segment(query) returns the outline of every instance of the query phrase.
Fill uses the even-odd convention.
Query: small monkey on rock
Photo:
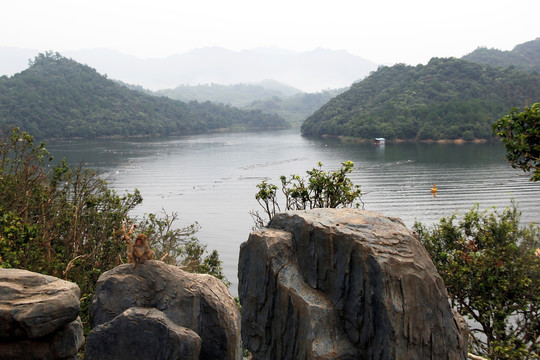
[[[127,254],[129,263],[134,263],[134,269],[139,264],[143,264],[147,260],[153,259],[155,254],[153,250],[151,250],[148,244],[148,240],[146,235],[142,234],[138,234],[134,242],[131,241],[131,238],[135,229],[138,226],[134,223],[127,232],[126,229],[126,222],[122,220],[122,233],[124,240],[128,246],[128,250]]]
[[[150,249],[149,244],[148,246],[147,236],[143,234],[138,234],[132,246],[132,260],[134,264],[134,269],[140,264],[144,264],[146,260],[151,260],[154,256],[154,251]]]

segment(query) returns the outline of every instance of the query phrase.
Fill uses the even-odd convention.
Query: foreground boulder
[[[82,323],[78,317],[80,306],[80,290],[76,284],[53,277],[17,269],[0,269],[0,359],[73,359],[84,342]]]
[[[85,359],[133,359],[132,353],[143,354],[139,348],[148,350],[146,359],[241,359],[240,322],[237,306],[224,284],[216,278],[209,275],[188,273],[175,266],[168,265],[158,261],[148,261],[134,268],[131,264],[122,265],[103,274],[98,280],[91,310],[93,331],[88,335]]]
[[[356,209],[316,209],[283,213],[276,215],[269,227],[252,233],[247,241],[241,245],[239,267],[239,294],[242,307],[242,335],[244,343],[256,359],[466,359],[467,333],[462,317],[452,312],[445,287],[428,254],[418,239],[399,219]]]
[[[99,360],[134,359],[172,359],[195,360],[199,359],[201,344],[201,338],[193,331],[175,324],[160,311],[156,309],[140,308],[130,308],[109,322],[96,327],[88,338],[86,348],[85,359],[90,360],[94,359]]]

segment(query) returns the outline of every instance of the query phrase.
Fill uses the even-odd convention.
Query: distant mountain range
[[[281,98],[295,95],[302,92],[301,90],[273,80],[266,80],[261,82],[249,84],[241,83],[228,85],[214,84],[216,83],[192,86],[188,85],[181,85],[173,89],[165,89],[156,91],[155,94],[170,97],[170,98],[185,101],[209,101],[232,105],[238,107],[245,107],[258,100],[271,98],[276,96]]]
[[[427,64],[414,67],[398,64],[391,67],[380,67],[375,71],[376,65],[346,52],[318,49],[304,54],[272,48],[235,52],[220,48],[204,48],[162,59],[140,59],[109,50],[86,50],[62,54],[88,65],[116,80],[147,95],[164,95],[189,103],[170,102],[163,96],[154,101],[147,97],[137,98],[136,105],[145,104],[144,117],[161,117],[166,124],[172,113],[146,113],[146,109],[162,106],[179,110],[173,117],[181,115],[192,123],[180,132],[213,131],[223,126],[227,128],[280,127],[284,125],[278,117],[265,118],[261,112],[276,114],[292,122],[300,122],[309,117],[301,129],[305,135],[340,135],[366,138],[377,136],[406,139],[487,139],[491,137],[490,124],[513,106],[520,107],[539,100],[540,42],[540,38],[516,46],[512,51],[479,48],[460,59],[433,59]],[[10,75],[26,68],[33,51],[0,47],[0,74]],[[4,101],[21,116],[30,108],[39,108],[26,92],[33,87],[27,87],[16,100],[12,90]],[[175,130],[169,125],[133,130],[113,131],[114,135],[139,133],[152,134]],[[99,136],[111,130],[101,124],[98,132],[85,128],[82,135],[70,127],[70,136]],[[34,73],[34,67],[23,77],[0,77],[0,84],[7,88]],[[40,116],[47,109],[47,122],[59,117],[49,108],[42,108]],[[35,129],[43,119],[22,117]],[[228,105],[258,110],[258,112],[239,112]],[[133,110],[122,107],[122,117],[129,120]],[[256,115],[258,124],[249,123],[246,114]],[[44,99],[53,93],[47,90],[39,95]],[[241,123],[230,122],[234,116],[243,118]],[[93,99],[98,103],[104,101],[103,97]],[[108,112],[112,104],[103,103]],[[226,104],[217,106],[206,101]],[[93,101],[77,100],[88,104]]]
[[[193,50],[187,53],[175,55],[160,59],[142,59],[115,51],[106,49],[98,49],[64,52],[62,55],[92,67],[111,78],[153,90],[174,88],[180,85],[220,84],[225,85],[243,83],[255,83],[270,79],[278,81],[308,92],[313,92],[329,89],[348,87],[354,82],[362,79],[372,71],[377,70],[378,65],[363,58],[344,51],[337,51],[318,48],[312,51],[299,53],[276,48],[264,48],[240,51],[233,51],[218,47],[207,47]],[[0,74],[11,75],[26,68],[28,59],[34,57],[39,51],[4,47],[0,49]]]

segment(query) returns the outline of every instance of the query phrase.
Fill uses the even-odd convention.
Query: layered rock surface
[[[87,341],[85,359],[111,360],[122,359],[176,359],[195,360],[199,359],[201,344],[201,338],[193,331],[175,324],[160,311],[156,309],[140,308],[130,308],[110,321],[96,327]]]
[[[0,269],[0,359],[73,359],[84,342],[82,324],[78,317],[80,306],[79,300],[80,290],[76,284],[53,277],[17,269]]]
[[[187,273],[176,266],[171,266],[159,261],[148,261],[135,268],[130,264],[122,265],[103,274],[98,280],[91,310],[93,330],[88,337],[85,359],[134,359],[130,354],[142,354],[145,349],[151,349],[148,359],[241,359],[240,323],[238,309],[226,286],[216,278],[209,275]],[[117,355],[110,357],[111,352]]]
[[[413,232],[407,229],[399,219],[357,209],[316,209],[277,214],[268,228],[253,232],[241,247],[239,267],[239,294],[242,307],[242,334],[244,343],[256,359],[466,359],[467,341],[466,329],[460,316],[452,313],[444,284],[437,272],[427,252]]]

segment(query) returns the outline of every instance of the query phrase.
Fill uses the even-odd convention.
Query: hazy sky
[[[540,0],[487,1],[479,0],[324,0],[91,0],[2,0],[0,4],[0,46],[11,46],[40,50],[64,51],[97,48],[109,48],[143,58],[162,57],[206,46],[219,46],[234,50],[273,46],[291,50],[305,51],[320,47],[336,50],[345,50],[377,63],[392,64],[398,62],[412,64],[425,63],[432,57],[463,56],[480,46],[508,50],[518,44],[540,37],[540,26],[537,20],[540,13]]]

